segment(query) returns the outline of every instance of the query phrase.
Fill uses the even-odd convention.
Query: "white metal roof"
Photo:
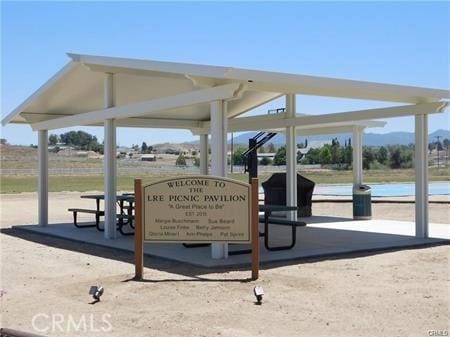
[[[72,60],[32,95],[2,120],[2,124],[13,123],[30,123],[34,129],[45,128],[55,128],[78,125],[101,125],[105,116],[112,116],[117,119],[117,126],[138,127],[168,127],[201,130],[209,120],[209,102],[214,99],[223,99],[227,100],[229,118],[236,117],[250,110],[287,93],[291,93],[410,103],[417,104],[426,110],[428,103],[450,98],[450,90],[444,90],[321,77],[214,66],[130,59],[111,57],[72,54],[68,54]],[[104,108],[104,73],[114,73],[114,90],[115,108]]]

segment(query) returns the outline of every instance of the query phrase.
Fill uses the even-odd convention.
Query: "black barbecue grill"
[[[274,173],[268,180],[262,183],[262,186],[264,190],[264,203],[267,205],[286,205],[286,173]],[[312,214],[312,197],[315,183],[301,175],[297,173],[297,202],[298,208],[298,217],[310,217]]]

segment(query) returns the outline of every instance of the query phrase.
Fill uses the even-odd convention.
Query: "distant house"
[[[257,153],[258,160],[259,159],[261,159],[265,157],[271,159],[273,159],[274,158],[276,153]]]
[[[156,155],[154,154],[142,154],[141,157],[141,161],[156,161]]]

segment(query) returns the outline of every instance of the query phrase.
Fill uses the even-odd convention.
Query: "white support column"
[[[211,174],[215,176],[226,177],[227,157],[227,111],[226,102],[219,100],[211,102],[210,106],[211,124]],[[228,257],[228,244],[214,243],[211,246],[211,254],[213,259],[223,259]]]
[[[48,130],[39,130],[38,133],[38,224],[41,226],[48,226]]]
[[[353,185],[358,185],[362,184],[363,180],[363,155],[362,151],[363,135],[364,128],[359,126],[354,126],[353,129],[352,141],[353,157],[352,168],[353,166]]]
[[[105,229],[104,234],[105,238],[110,239],[116,238],[116,194],[117,185],[116,181],[117,177],[116,156],[116,129],[114,119],[106,119],[104,122],[104,191],[105,195],[104,204],[105,209],[104,224]],[[113,107],[114,103],[113,74],[106,73],[104,81],[104,102],[105,108]]]
[[[208,134],[204,134],[200,135],[200,174],[205,175],[209,174],[208,173]]]
[[[297,154],[296,133],[295,126],[287,126],[286,129],[286,195],[286,201],[288,206],[297,206]],[[295,117],[296,113],[296,94],[286,94],[286,118],[290,118]],[[297,220],[297,212],[288,212],[288,216],[290,220]]]
[[[415,221],[416,225],[415,230],[415,237],[426,238],[429,236],[428,199],[428,116],[424,114],[415,116],[415,174],[416,178],[415,185]]]

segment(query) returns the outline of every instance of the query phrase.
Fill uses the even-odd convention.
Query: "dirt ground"
[[[145,282],[129,281],[133,274],[132,257],[130,253],[12,230],[10,225],[36,223],[36,193],[25,193],[18,195],[2,195],[1,237],[1,326],[51,336],[292,336],[434,336],[449,331],[450,294],[449,261],[450,250],[448,245],[364,255],[351,255],[333,259],[293,261],[263,266],[258,282],[248,282],[249,270],[219,270],[205,269],[155,258],[145,258]],[[79,199],[80,193],[50,193],[50,222],[71,221],[66,209],[75,206],[92,206],[92,200]],[[375,218],[413,220],[414,205],[376,204],[373,209]],[[340,215],[351,215],[351,204],[318,203],[314,207],[314,214]],[[430,205],[431,222],[449,223],[449,205]],[[92,304],[88,291],[90,286],[100,284],[106,289],[100,303]],[[263,286],[265,293],[262,305],[256,305],[252,290],[255,285]]]

